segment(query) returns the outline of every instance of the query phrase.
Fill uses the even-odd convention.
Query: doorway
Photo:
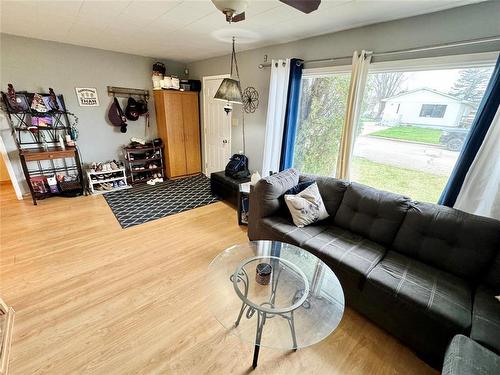
[[[18,181],[15,175],[14,170],[8,156],[2,137],[0,135],[0,189],[10,191],[12,188],[18,200],[23,199],[22,192]]]
[[[211,76],[203,77],[203,161],[204,159],[203,171],[207,177],[212,173],[224,170],[231,156],[231,113],[227,114],[224,110],[225,103],[219,100],[215,100],[214,96],[224,78],[229,78],[229,75],[221,75],[217,76]]]

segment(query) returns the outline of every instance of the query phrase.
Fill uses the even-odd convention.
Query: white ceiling
[[[242,50],[302,39],[308,37],[375,23],[427,13],[483,1],[475,0],[323,0],[318,10],[308,15],[302,13],[276,0],[251,0],[246,13],[246,20],[232,25],[227,24],[224,17],[213,5],[210,0],[174,0],[134,1],[80,0],[53,1],[49,0],[27,1],[1,0],[1,17],[0,32],[140,55],[188,62],[229,53],[228,36],[232,34],[240,35],[237,50]]]

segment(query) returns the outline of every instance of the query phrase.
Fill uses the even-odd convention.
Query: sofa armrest
[[[470,337],[484,346],[500,354],[500,302],[496,299],[494,290],[487,286],[483,285],[478,287],[474,297],[474,301],[471,332]]]
[[[259,224],[262,219],[278,213],[281,207],[280,197],[289,189],[297,185],[299,181],[299,175],[297,171],[292,168],[262,179],[253,187],[249,197],[249,212],[248,235],[250,239],[259,239]]]

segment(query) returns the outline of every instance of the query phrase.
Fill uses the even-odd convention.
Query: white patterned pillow
[[[318,189],[317,183],[314,183],[296,195],[284,195],[285,202],[292,216],[294,224],[298,227],[303,227],[318,221],[325,219],[329,216],[327,212]]]

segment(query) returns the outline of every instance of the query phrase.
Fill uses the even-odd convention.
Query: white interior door
[[[203,77],[203,84],[204,138],[204,173],[210,177],[210,173],[224,170],[231,156],[231,113],[227,114],[224,110],[225,103],[219,100],[215,100],[214,96],[222,81],[225,76],[218,76],[214,77]]]

